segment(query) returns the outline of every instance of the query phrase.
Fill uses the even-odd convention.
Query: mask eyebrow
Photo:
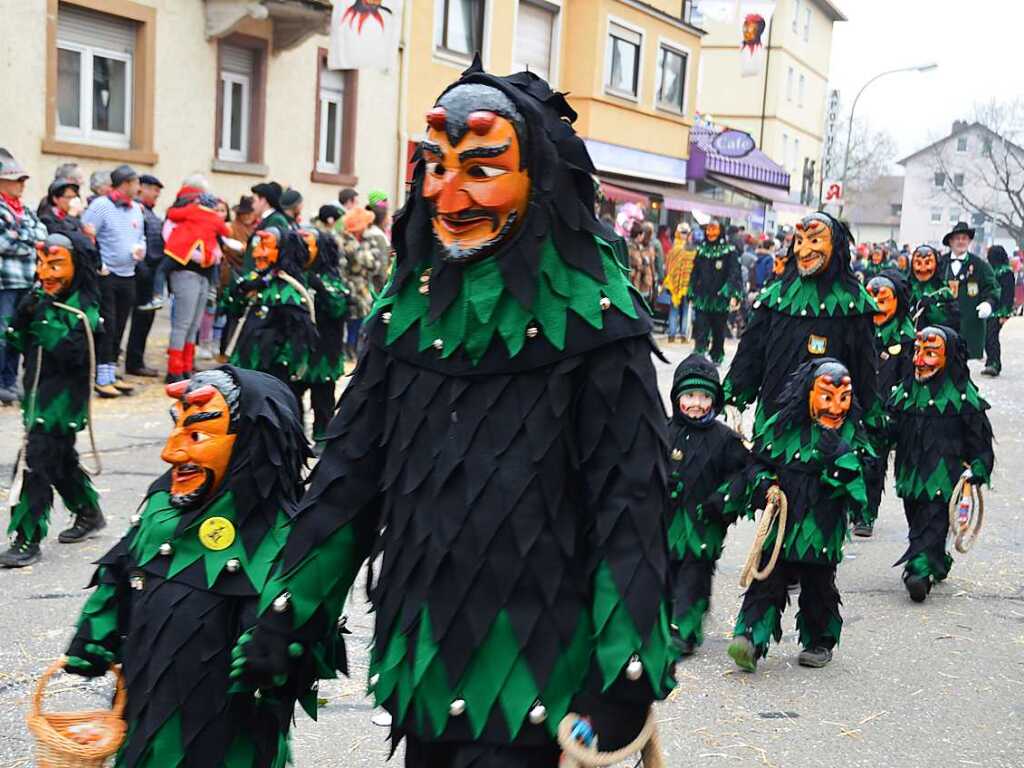
[[[459,153],[459,158],[460,162],[470,159],[479,158],[493,158],[501,155],[508,151],[511,146],[511,142],[507,142],[497,146],[483,146],[471,148]]]
[[[183,426],[190,426],[194,424],[219,418],[224,414],[220,411],[204,411],[186,417],[183,422]]]
[[[439,157],[443,157],[443,150],[439,144],[427,140],[421,141],[421,149],[426,152],[429,152]]]

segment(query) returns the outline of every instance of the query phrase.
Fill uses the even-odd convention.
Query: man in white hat
[[[7,325],[19,301],[33,284],[35,278],[36,242],[45,240],[48,232],[31,208],[23,205],[22,198],[29,175],[8,150],[0,147],[0,402],[11,402],[17,399],[17,379],[19,356],[15,350],[7,346],[5,341]]]

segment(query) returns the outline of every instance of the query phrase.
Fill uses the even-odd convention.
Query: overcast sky
[[[903,158],[949,132],[954,119],[971,117],[973,102],[1024,97],[1024,78],[1021,63],[1024,58],[1024,0],[833,0],[850,20],[834,25],[830,86],[840,89],[844,113],[848,110],[858,90],[874,75],[888,69],[937,62],[940,68],[927,73],[912,72],[890,75],[869,86],[857,105],[856,117],[866,119],[872,128],[884,128],[894,135]]]

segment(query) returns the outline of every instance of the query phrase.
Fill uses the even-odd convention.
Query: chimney
[[[961,120],[954,120],[952,127],[951,135],[954,135],[964,129],[968,127],[968,122]]]

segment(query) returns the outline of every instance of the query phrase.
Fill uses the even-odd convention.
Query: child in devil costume
[[[224,366],[167,386],[174,426],[161,457],[173,467],[153,484],[127,534],[99,562],[91,585],[96,588],[85,604],[66,656],[66,671],[88,677],[105,674],[111,664],[121,663],[127,685],[127,737],[114,763],[117,768],[172,766],[180,768],[282,768],[289,758],[288,735],[296,699],[316,708],[308,693],[316,670],[303,667],[287,684],[262,697],[230,691],[231,648],[257,617],[258,598],[281,546],[300,491],[302,469],[309,455],[292,395],[282,383],[266,374]]]
[[[740,259],[736,248],[724,239],[720,222],[712,221],[704,227],[704,241],[698,246],[690,279],[689,294],[695,315],[694,326],[695,352],[702,355],[707,352],[710,336],[710,358],[717,366],[724,361],[724,341],[729,312],[735,309],[743,295]]]
[[[407,767],[556,768],[555,730],[569,711],[590,718],[603,750],[616,749],[636,738],[654,700],[668,695],[675,653],[670,634],[670,560],[666,537],[666,421],[656,384],[648,318],[594,212],[593,164],[570,123],[576,116],[563,97],[531,72],[492,77],[475,63],[427,113],[427,134],[417,153],[410,196],[394,225],[395,269],[367,324],[367,348],[343,394],[274,580],[263,593],[265,609],[250,639],[237,648],[236,674],[246,685],[267,690],[277,675],[290,673],[288,645],[331,631],[363,561],[380,559],[371,590],[376,630],[369,668],[371,693],[392,716],[393,745],[404,739]]]
[[[789,602],[788,584],[800,582],[799,610],[796,621],[803,649],[797,660],[802,666],[821,667],[830,662],[841,631],[840,596],[835,583],[836,569],[842,557],[849,521],[867,502],[861,455],[871,453],[860,423],[861,411],[854,394],[851,373],[836,359],[824,358],[802,364],[787,380],[779,401],[780,409],[757,431],[745,483],[760,509],[767,503],[766,481],[775,480],[789,503],[785,529],[780,532],[777,519],[763,543],[760,567],[764,567],[779,535],[784,536],[779,559],[772,573],[763,581],[754,580],[746,591],[728,652],[739,667],[754,672],[758,659],[766,655],[770,639],[781,640],[781,616]],[[746,503],[741,494],[725,505],[726,513],[733,512],[730,505]]]
[[[231,365],[261,371],[276,377],[290,387],[301,405],[303,388],[301,381],[307,370],[311,353],[316,347],[317,335],[303,268],[308,255],[299,233],[269,228],[253,235],[253,257],[255,270],[240,278],[230,290],[229,310],[240,317],[235,346],[230,358]]]
[[[305,279],[314,296],[317,332],[317,343],[310,352],[308,362],[299,387],[309,390],[313,417],[313,437],[318,453],[322,446],[327,426],[336,405],[335,392],[337,382],[345,373],[344,336],[348,305],[348,290],[340,274],[340,256],[337,241],[331,233],[304,229],[300,234],[306,246]],[[296,388],[296,393],[301,401],[301,392]]]
[[[956,330],[959,326],[959,309],[954,295],[942,279],[939,267],[939,253],[929,245],[921,245],[914,249],[911,259],[911,266],[908,284],[909,292],[909,302],[913,319],[917,328],[933,325],[943,325]],[[882,392],[881,396],[885,398],[889,397],[889,392]]]
[[[866,287],[880,310],[874,317],[876,331],[876,353],[878,357],[878,391],[887,398],[913,370],[913,351],[915,331],[910,312],[907,284],[902,274],[895,270],[887,270],[870,279]],[[873,534],[873,528],[878,512],[888,466],[888,451],[884,431],[877,432],[872,444],[876,455],[865,460],[865,476],[868,492],[868,500],[863,517],[854,518],[852,531],[855,536],[869,539]]]
[[[735,520],[724,517],[719,487],[728,484],[734,474],[746,468],[749,456],[740,435],[716,418],[722,407],[722,392],[717,368],[704,357],[695,353],[684,359],[676,369],[671,392],[673,415],[669,425],[670,453],[669,487],[672,510],[670,514],[669,541],[673,557],[674,605],[673,609],[674,623],[683,655],[691,655],[703,640],[703,619],[709,607],[713,574],[723,549],[726,528]]]
[[[88,427],[90,388],[90,350],[85,321],[93,332],[99,326],[99,292],[88,248],[76,247],[68,235],[52,234],[37,249],[37,286],[29,291],[19,304],[7,332],[7,343],[22,353],[25,359],[23,414],[26,439],[23,447],[20,494],[12,510],[8,533],[15,536],[10,548],[0,556],[1,567],[25,567],[41,559],[40,544],[48,532],[54,489],[59,493],[68,511],[75,517],[72,525],[57,536],[60,543],[74,543],[86,540],[106,525],[92,481],[80,465],[75,445],[77,433]]]
[[[966,344],[954,330],[944,326],[928,326],[917,332],[915,341],[914,372],[890,395],[889,406],[893,421],[891,435],[895,448],[895,477],[897,494],[902,498],[909,527],[909,547],[896,565],[904,564],[903,580],[912,600],[921,602],[925,600],[933,584],[946,578],[953,561],[945,546],[949,523],[948,506],[955,486],[962,475],[974,483],[989,483],[994,462],[993,433],[986,411],[989,407],[971,380],[967,362]]]
[[[845,225],[826,213],[818,212],[810,215],[797,225],[787,264],[780,278],[770,281],[754,302],[749,321],[724,383],[726,402],[742,409],[757,399],[755,431],[761,427],[765,419],[778,411],[787,373],[795,370],[804,363],[828,356],[841,360],[847,365],[869,426],[880,427],[882,403],[878,398],[875,365],[873,316],[878,308],[850,268],[851,237]]]

